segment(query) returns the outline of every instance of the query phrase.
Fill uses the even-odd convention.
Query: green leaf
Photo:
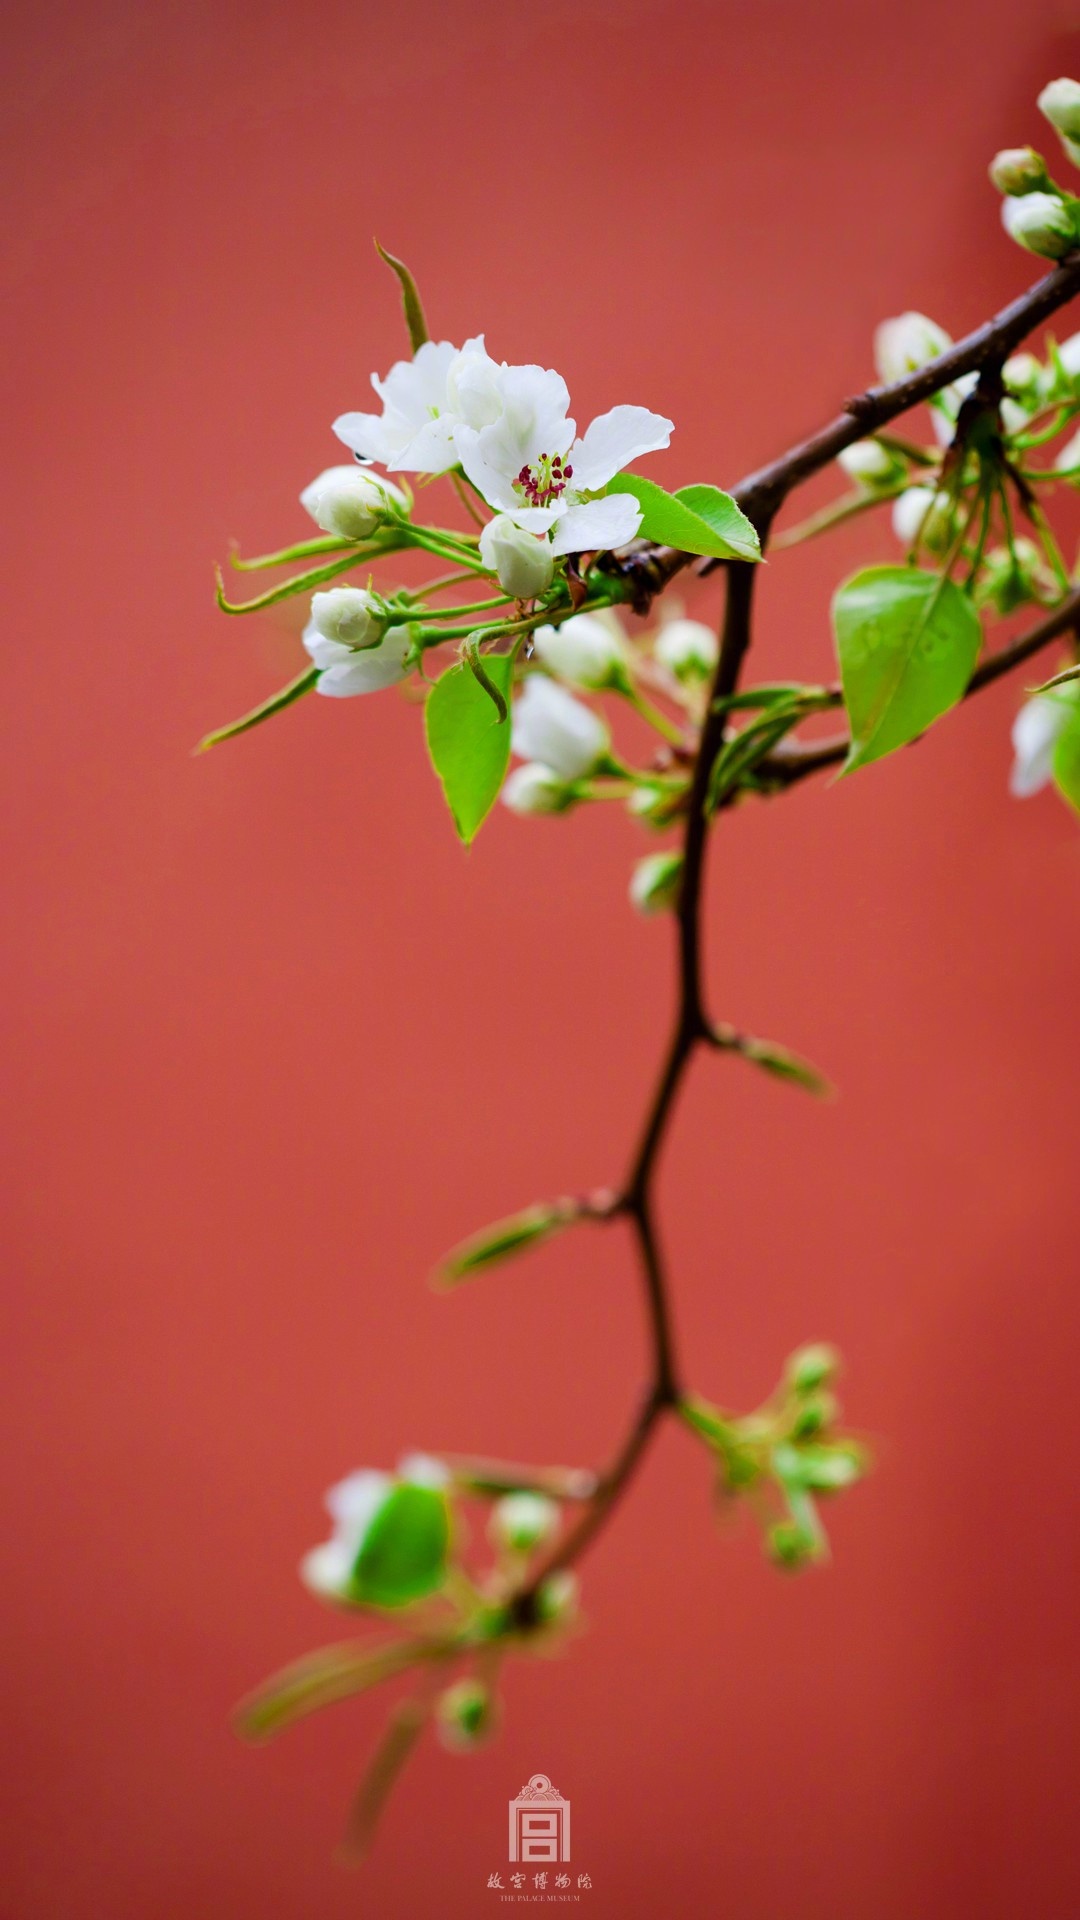
[[[297,678],[249,712],[233,722],[203,737],[194,751],[202,752],[257,725],[293,703],[312,689],[317,681],[319,668],[311,667],[303,671]]]
[[[673,495],[652,481],[634,474],[619,473],[607,486],[606,493],[632,493],[643,510],[640,535],[682,551],[718,558],[760,560],[760,545],[756,531],[730,496],[709,485],[690,486]]]
[[[351,1642],[323,1648],[285,1667],[260,1686],[235,1711],[235,1727],[242,1736],[251,1740],[265,1740],[295,1721],[326,1706],[342,1701],[406,1670],[424,1654],[424,1648],[409,1640],[378,1647]]]
[[[413,354],[430,338],[425,317],[416,284],[409,270],[401,260],[391,254],[375,239],[374,243],[379,256],[397,276],[401,288],[403,308]]]
[[[913,740],[963,697],[979,652],[982,628],[972,603],[954,583],[928,571],[910,567],[879,566],[866,569],[847,581],[835,594],[832,611],[845,703],[851,724],[852,744],[844,773],[882,757]]]
[[[790,1050],[775,1043],[747,1036],[738,1049],[744,1057],[775,1077],[800,1086],[819,1099],[833,1099],[837,1089],[812,1063]]]
[[[350,1593],[358,1600],[382,1607],[395,1607],[430,1594],[442,1585],[450,1537],[449,1509],[444,1492],[436,1488],[401,1482],[392,1489],[368,1526],[353,1571]]]
[[[750,520],[741,510],[732,496],[710,484],[693,484],[676,490],[674,496],[707,524],[717,536],[726,542],[734,556],[751,560],[760,559],[760,543],[757,531]]]
[[[501,720],[490,696],[467,664],[459,662],[444,672],[431,691],[425,707],[425,730],[429,754],[450,808],[459,837],[466,845],[471,843],[495,801],[509,763],[511,726],[508,712]],[[486,655],[483,663],[485,672],[508,706],[513,663],[510,655]]]
[[[1053,781],[1059,793],[1074,810],[1080,813],[1080,707],[1078,707],[1055,743],[1052,762]]]
[[[453,1248],[441,1264],[437,1274],[447,1284],[452,1284],[554,1235],[580,1216],[580,1209],[572,1200],[545,1204],[537,1204],[491,1225]]]

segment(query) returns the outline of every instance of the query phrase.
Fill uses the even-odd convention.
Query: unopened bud
[[[820,1555],[820,1544],[816,1535],[796,1522],[782,1521],[774,1524],[769,1530],[767,1541],[769,1552],[775,1563],[788,1570],[795,1571],[807,1565]]]
[[[1050,82],[1039,94],[1037,103],[1040,111],[1059,134],[1074,139],[1080,139],[1080,83],[1072,79],[1063,77]]]
[[[375,642],[381,623],[379,604],[369,591],[352,587],[336,587],[312,595],[311,616],[315,630],[324,638],[337,641],[354,648],[363,648]]]
[[[784,1376],[792,1390],[799,1395],[807,1395],[829,1385],[835,1377],[840,1365],[839,1354],[833,1346],[825,1343],[811,1343],[797,1350],[788,1358]]]
[[[639,861],[632,875],[629,892],[631,901],[642,913],[657,913],[676,907],[680,892],[684,860],[681,852],[668,851],[649,855]]]
[[[1068,474],[1069,484],[1080,487],[1080,429],[1065,443],[1058,454],[1054,464],[1057,471]]]
[[[595,614],[582,613],[570,617],[557,626],[548,625],[537,628],[533,635],[533,645],[536,656],[550,671],[566,681],[589,690],[629,686],[620,633],[614,614],[608,619]]]
[[[536,1610],[539,1621],[546,1625],[564,1624],[577,1611],[578,1591],[578,1582],[574,1573],[566,1568],[550,1575],[538,1589],[536,1597]]]
[[[556,1503],[545,1495],[529,1491],[519,1491],[501,1498],[493,1507],[489,1522],[489,1533],[496,1544],[516,1552],[529,1552],[552,1537],[559,1523],[559,1509]]]
[[[897,537],[908,550],[922,543],[932,552],[944,552],[952,535],[953,519],[951,507],[946,497],[925,486],[915,486],[904,491],[895,501],[892,512],[892,526]]]
[[[1054,193],[1034,192],[1018,197],[1006,197],[1002,203],[1002,220],[1007,232],[1017,243],[1040,257],[1061,258],[1075,246],[1076,239],[1072,220],[1062,200]]]
[[[874,335],[874,354],[876,367],[881,380],[892,383],[922,368],[952,345],[951,337],[930,318],[916,311],[909,311],[880,323]]]
[[[475,1747],[491,1730],[494,1717],[494,1701],[488,1689],[480,1681],[464,1678],[455,1683],[441,1695],[436,1707],[436,1721],[440,1740],[450,1751],[464,1751]]]
[[[570,786],[548,767],[538,762],[528,762],[514,769],[504,784],[501,797],[505,805],[520,815],[553,815],[565,811],[574,804],[575,797]]]
[[[718,638],[713,628],[702,622],[689,619],[673,619],[661,627],[653,642],[654,657],[680,680],[699,681],[710,676],[717,662],[719,650]]]
[[[305,488],[300,497],[301,504],[321,529],[345,539],[361,541],[389,519],[407,511],[407,498],[400,489],[387,479],[354,465],[343,465],[327,469]]]
[[[977,600],[980,605],[988,605],[1003,616],[1040,597],[1040,589],[1053,583],[1048,579],[1039,551],[1032,541],[1023,536],[1017,536],[1011,546],[996,546],[986,553],[977,588]]]
[[[629,797],[627,804],[628,811],[637,819],[658,830],[669,827],[681,809],[685,796],[686,788],[674,789],[643,784],[636,787]]]
[[[798,1439],[809,1438],[826,1430],[836,1419],[838,1407],[835,1397],[826,1390],[809,1395],[799,1407],[792,1422],[792,1436]]]
[[[1002,149],[994,156],[989,168],[989,176],[994,186],[1002,193],[1008,195],[1022,195],[1043,189],[1049,184],[1045,160],[1031,147]]]
[[[902,461],[874,439],[858,440],[837,455],[838,464],[855,483],[869,492],[877,492],[890,489],[903,477],[906,469]]]
[[[516,526],[508,515],[498,515],[482,529],[479,540],[479,554],[485,568],[496,575],[505,592],[518,600],[530,600],[545,592],[553,577],[554,559],[550,543],[545,536],[540,538]]]

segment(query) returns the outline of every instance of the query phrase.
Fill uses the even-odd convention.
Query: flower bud
[[[463,1678],[455,1683],[441,1695],[436,1708],[436,1722],[440,1741],[451,1751],[471,1750],[491,1732],[494,1718],[494,1701],[488,1689],[478,1680]]]
[[[551,1538],[559,1524],[559,1509],[556,1503],[545,1495],[529,1491],[520,1491],[502,1497],[491,1510],[488,1532],[497,1545],[519,1553],[528,1552]]]
[[[785,1369],[785,1378],[792,1391],[799,1395],[808,1395],[829,1385],[835,1377],[840,1363],[836,1349],[827,1343],[811,1343],[797,1350],[789,1357]]]
[[[321,529],[345,539],[361,541],[398,512],[407,512],[407,498],[400,489],[387,479],[355,465],[342,465],[327,469],[305,488],[300,497],[301,504]]]
[[[312,595],[311,620],[316,632],[327,639],[334,640],[353,648],[364,648],[374,643],[381,624],[379,605],[374,595],[367,590],[350,587],[336,587]]]
[[[700,621],[680,618],[671,620],[662,625],[654,639],[653,650],[655,658],[681,681],[700,681],[711,676],[718,658],[719,646],[717,635],[711,627]]]
[[[1008,234],[1019,244],[1040,257],[1061,258],[1075,246],[1076,242],[1072,220],[1062,200],[1055,193],[1035,192],[1018,197],[1006,197],[1002,203],[1002,221]]]
[[[838,1407],[834,1396],[828,1392],[818,1392],[807,1397],[799,1407],[792,1422],[792,1436],[798,1439],[808,1438],[821,1433],[833,1423],[837,1415]]]
[[[599,716],[543,674],[528,674],[513,710],[512,749],[525,760],[538,761],[566,782],[587,776],[609,750],[609,732]]]
[[[1080,331],[1068,337],[1057,349],[1057,359],[1074,382],[1080,381]]]
[[[636,866],[631,879],[629,891],[631,901],[643,914],[660,912],[677,907],[682,878],[683,854],[678,851],[668,851],[645,856]]]
[[[1068,484],[1080,487],[1080,472],[1072,473],[1071,469],[1080,469],[1080,430],[1074,433],[1060,450],[1054,462],[1056,471],[1070,474]]]
[[[931,319],[915,310],[881,322],[874,335],[874,354],[876,369],[882,381],[892,383],[922,368],[952,345],[951,337]]]
[[[769,1552],[776,1565],[795,1572],[820,1556],[821,1550],[820,1542],[814,1532],[797,1522],[781,1521],[773,1524],[768,1533],[767,1542]]]
[[[837,455],[838,464],[855,483],[870,493],[890,489],[905,473],[904,463],[875,439],[858,440]]]
[[[1063,77],[1050,82],[1039,94],[1037,104],[1043,115],[1060,135],[1080,140],[1080,83],[1072,79]]]
[[[564,1623],[576,1612],[578,1597],[578,1582],[575,1574],[566,1568],[549,1576],[539,1588],[536,1597],[536,1607],[538,1619],[542,1624],[555,1625]]]
[[[946,496],[936,493],[931,487],[919,485],[905,490],[895,501],[892,512],[892,523],[895,534],[906,548],[911,549],[917,544],[923,544],[932,552],[942,552],[948,545],[952,530],[952,512]]]
[[[680,811],[685,799],[686,788],[659,787],[644,782],[634,788],[627,801],[627,810],[635,818],[650,826],[661,830],[670,826]]]
[[[994,157],[989,166],[989,176],[994,186],[1002,193],[1008,195],[1024,195],[1030,192],[1043,190],[1049,182],[1045,161],[1032,147],[1020,147],[1000,150]]]
[[[404,679],[408,670],[407,661],[411,646],[410,631],[402,625],[389,628],[379,644],[360,651],[320,633],[312,621],[303,634],[303,643],[319,672],[316,690],[319,694],[347,697],[383,689]]]
[[[501,797],[505,805],[520,815],[549,815],[564,812],[576,802],[570,787],[550,767],[538,762],[526,762],[512,771],[503,787]]]
[[[621,688],[629,686],[620,632],[616,617],[611,615],[611,622],[596,614],[581,613],[570,617],[557,626],[547,625],[534,630],[533,641],[535,655],[550,671],[566,681],[586,689]]]
[[[518,600],[530,600],[545,592],[553,577],[554,557],[546,535],[540,538],[516,526],[509,516],[500,514],[484,526],[479,539],[480,558],[488,572],[495,573],[505,592]]]

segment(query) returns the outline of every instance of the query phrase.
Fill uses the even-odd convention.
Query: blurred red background
[[[422,1750],[359,1880],[331,1860],[342,1815],[383,1706],[357,1702],[252,1753],[228,1729],[231,1702],[271,1667],[340,1631],[295,1580],[297,1556],[324,1533],[321,1491],[346,1470],[421,1445],[582,1462],[605,1458],[632,1405],[645,1358],[636,1278],[623,1237],[582,1232],[445,1300],[423,1278],[447,1243],[526,1200],[618,1177],[660,1051],[671,984],[669,929],[633,920],[624,893],[640,834],[614,811],[521,823],[500,810],[469,857],[456,845],[404,701],[307,702],[253,737],[196,760],[192,743],[298,669],[288,633],[214,612],[210,561],[301,535],[298,489],[339,454],[328,425],[403,348],[395,287],[370,248],[373,230],[415,266],[436,332],[564,370],[581,420],[623,399],[672,413],[678,430],[658,476],[729,484],[868,380],[874,322],[913,305],[960,333],[1036,276],[1002,234],[984,166],[997,145],[1043,138],[1033,96],[1080,57],[1074,7],[912,0],[903,9],[547,1],[545,7],[133,6],[12,11],[7,26],[9,544],[5,830],[10,907],[8,1176],[11,1188],[4,1765],[10,1810],[0,1911],[11,1916],[479,1915],[505,1856],[505,1801],[539,1768],[570,1798],[591,1913],[881,1919],[1080,1911],[1073,1840],[1080,1664],[1074,1628],[1078,1370],[1075,963],[1080,875],[1077,823],[1048,795],[1021,807],[1004,790],[1015,685],[985,695],[910,755],[727,820],[713,860],[708,953],[716,1013],[805,1050],[841,1083],[828,1109],[723,1060],[698,1064],[663,1166],[664,1229],[689,1380],[731,1406],[753,1405],[799,1340],[829,1336],[845,1351],[848,1418],[876,1440],[877,1473],[832,1511],[833,1566],[791,1582],[712,1522],[706,1459],[671,1430],[583,1573],[591,1632],[564,1660],[512,1670],[503,1738],[469,1762]],[[854,562],[894,552],[887,526],[771,563],[761,585],[761,674],[829,675],[828,592]]]

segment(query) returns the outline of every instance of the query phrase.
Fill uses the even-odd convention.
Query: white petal
[[[379,647],[358,652],[342,647],[342,655],[329,662],[316,684],[316,692],[333,697],[349,697],[381,690],[405,678],[404,657],[410,645],[409,635],[404,627],[389,628]],[[315,659],[313,646],[305,639],[308,650]],[[327,641],[326,646],[337,645]],[[322,667],[321,659],[315,662]]]
[[[454,417],[448,414],[438,418],[426,420],[417,433],[385,463],[393,470],[438,474],[444,473],[457,464],[458,458],[454,442]]]
[[[1014,720],[1011,735],[1016,756],[1010,775],[1009,788],[1014,797],[1029,797],[1047,784],[1051,778],[1054,749],[1058,738],[1076,711],[1072,701],[1051,694],[1034,696],[1024,704]]]
[[[356,1556],[344,1541],[335,1539],[317,1546],[304,1555],[299,1568],[300,1578],[309,1590],[324,1598],[339,1599],[346,1593]]]
[[[615,494],[572,506],[556,525],[552,543],[555,554],[565,554],[590,550],[609,550],[623,545],[635,537],[642,518],[641,509],[636,499],[630,494]]]
[[[455,433],[455,443],[460,462],[466,475],[487,503],[498,510],[511,512],[520,505],[519,497],[514,493],[512,481],[520,467],[511,473],[503,471],[488,460],[481,444],[481,434],[478,430],[458,424]]]
[[[609,741],[608,730],[598,715],[544,675],[534,673],[527,677],[513,711],[512,748],[522,759],[540,761],[565,780],[574,780],[588,773],[607,749]]]
[[[447,376],[458,350],[452,343],[428,341],[422,344],[412,359],[396,362],[383,380],[373,375],[372,384],[388,411],[399,414],[416,429],[436,411],[445,409]]]
[[[388,464],[397,450],[401,436],[389,433],[383,416],[348,411],[334,421],[332,431],[343,443],[362,458]]]
[[[587,491],[600,488],[642,454],[669,446],[674,422],[638,406],[620,405],[595,419],[572,450],[573,480],[575,488]]]
[[[336,1522],[341,1525],[366,1525],[391,1489],[392,1481],[388,1474],[374,1469],[361,1469],[349,1475],[329,1489],[325,1497],[325,1505]]]
[[[397,1469],[397,1479],[416,1486],[440,1489],[448,1485],[451,1476],[443,1461],[422,1452],[413,1452],[399,1459]]]
[[[568,510],[561,501],[544,508],[532,508],[519,504],[512,509],[509,514],[516,526],[531,533],[543,533],[548,531]]]

